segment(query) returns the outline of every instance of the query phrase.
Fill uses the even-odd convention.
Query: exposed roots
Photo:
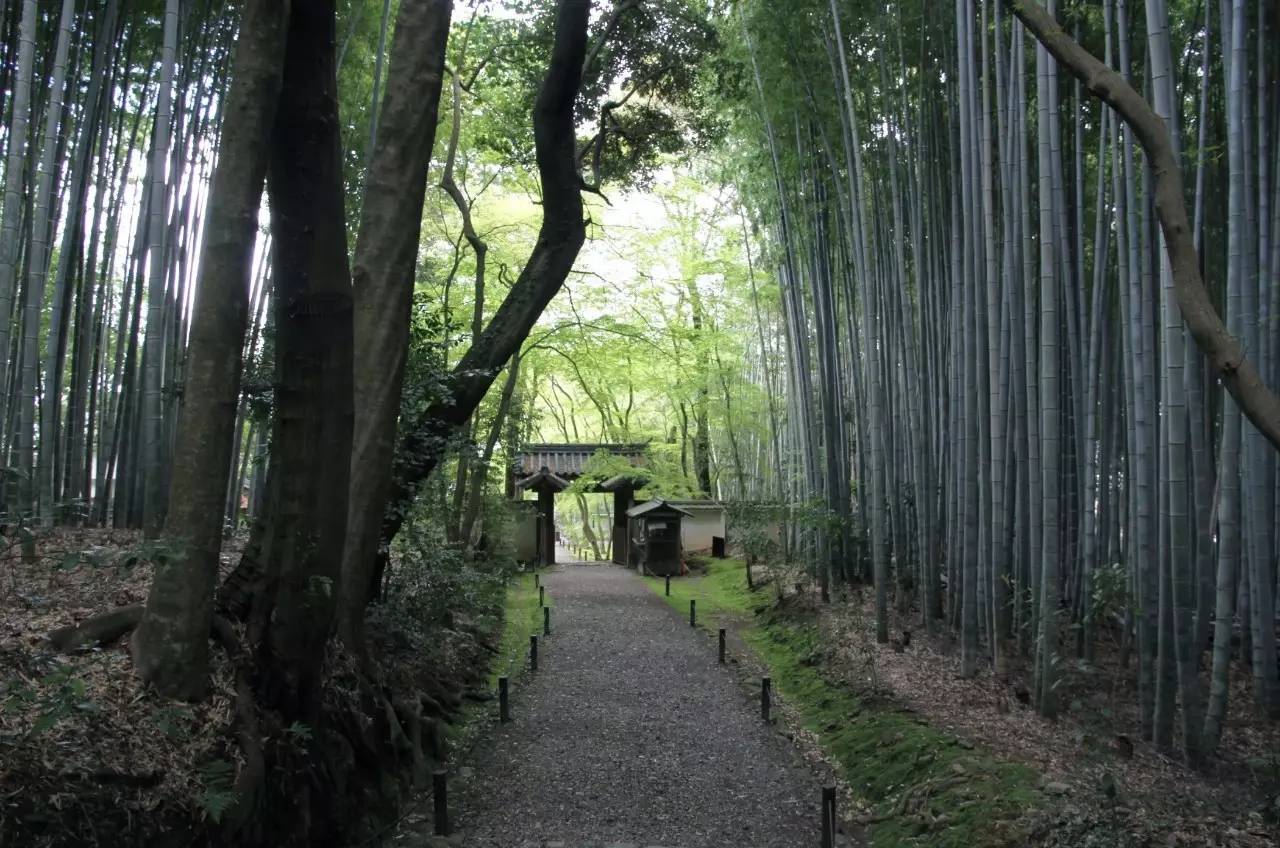
[[[889,812],[878,815],[859,817],[858,822],[863,825],[871,825],[903,817],[909,812],[916,813],[923,809],[929,798],[936,793],[942,792],[961,784],[965,781],[965,777],[957,775],[926,780],[911,786],[904,790],[893,807]]]
[[[51,632],[48,636],[48,643],[53,650],[59,653],[69,653],[85,646],[101,646],[113,643],[136,628],[141,620],[145,608],[139,604],[119,608],[93,616],[78,624],[60,628]]]
[[[233,832],[240,831],[253,819],[265,786],[266,766],[257,707],[250,677],[248,657],[234,628],[228,620],[220,616],[213,616],[212,634],[226,652],[235,669],[235,697],[234,701],[236,738],[245,760],[234,786],[236,801],[226,820],[226,827]]]

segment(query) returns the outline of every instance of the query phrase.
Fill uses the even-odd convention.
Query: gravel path
[[[512,692],[513,722],[495,726],[489,739],[478,747],[452,802],[460,843],[467,848],[583,848],[616,845],[686,848],[800,848],[819,845],[820,784],[788,741],[760,721],[759,706],[716,659],[714,641],[695,631],[631,572],[611,565],[566,565],[542,578],[554,601],[551,638],[540,640],[540,671],[522,679]]]

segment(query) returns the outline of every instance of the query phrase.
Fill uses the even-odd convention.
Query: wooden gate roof
[[[545,469],[560,477],[573,478],[580,476],[591,457],[600,450],[605,450],[612,454],[630,459],[633,465],[640,465],[647,445],[643,443],[633,444],[580,443],[562,444],[540,443],[527,445],[517,455],[518,474],[522,476],[533,474]]]
[[[593,455],[602,450],[629,460],[632,466],[643,466],[647,443],[612,444],[606,443],[538,443],[526,445],[516,456],[515,471],[516,485],[522,488],[547,475],[567,481],[578,478]]]

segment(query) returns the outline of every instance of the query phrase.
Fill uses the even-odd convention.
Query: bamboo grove
[[[0,441],[4,524],[30,531],[68,522],[144,529],[151,538],[186,522],[206,534],[320,490],[343,493],[306,520],[333,543],[319,580],[337,591],[317,629],[362,645],[365,605],[382,576],[388,548],[428,477],[453,542],[477,539],[480,505],[540,401],[564,438],[637,438],[628,406],[616,401],[619,337],[650,346],[635,368],[670,412],[659,431],[678,431],[678,475],[690,491],[786,506],[788,555],[810,564],[827,597],[849,584],[874,584],[877,637],[888,640],[893,609],[958,637],[963,675],[1030,664],[1038,709],[1056,714],[1067,665],[1119,664],[1133,680],[1133,716],[1143,736],[1198,763],[1216,749],[1233,691],[1280,719],[1275,628],[1279,481],[1274,448],[1227,392],[1184,327],[1155,205],[1156,178],[1130,125],[1102,105],[1029,35],[1009,0],[620,1],[594,5],[568,0],[489,19],[482,3],[461,20],[448,0],[293,4],[333,92],[340,174],[327,173],[323,213],[306,201],[307,180],[267,188],[325,227],[335,293],[358,289],[354,326],[335,334],[350,361],[324,386],[295,367],[286,386],[277,345],[307,346],[307,334],[280,325],[282,270],[308,263],[256,195],[241,327],[229,334],[234,420],[214,483],[184,472],[174,453],[211,446],[224,432],[182,440],[180,411],[188,405],[208,241],[219,169],[236,142],[267,172],[292,173],[285,137],[264,141],[229,118],[242,13],[277,5],[206,0],[10,0],[0,5],[0,82],[4,191],[0,214]],[[1269,386],[1280,386],[1280,20],[1267,0],[1058,0],[1060,26],[1142,93],[1172,130],[1203,276],[1216,309]],[[714,214],[678,196],[681,237],[636,264],[677,258],[677,289],[632,292],[634,326],[622,326],[607,291],[590,322],[556,299],[560,328],[533,327],[569,275],[586,230],[582,196],[641,186],[675,154],[712,149],[683,179],[718,186]],[[356,434],[339,440],[353,467],[321,487],[304,449],[270,451],[285,414],[305,424],[309,413],[280,406],[281,386],[354,406]],[[534,385],[555,358],[571,362],[600,427],[565,413],[555,384]],[[199,613],[183,639],[203,646],[212,593],[173,578]],[[574,15],[560,45],[584,75],[551,74],[556,10]],[[539,199],[519,228],[484,193]],[[543,128],[531,120],[544,72],[577,107],[543,103]],[[300,470],[292,490],[268,485],[280,462]],[[676,331],[656,341],[647,318],[665,308]],[[211,540],[199,580],[214,583],[219,539]],[[171,489],[206,489],[168,516]],[[448,71],[445,108],[435,112],[441,83],[437,59]],[[414,50],[413,35],[436,46],[432,61]],[[424,114],[414,86],[437,91]],[[284,98],[299,123],[316,117]]]
[[[172,429],[178,396],[163,387],[181,384],[182,351],[202,210],[202,189],[212,166],[219,104],[226,88],[230,30],[225,20],[202,9],[179,17],[177,2],[160,9],[160,31],[137,5],[109,2],[82,9],[70,0],[58,4],[8,3],[3,10],[6,146],[3,222],[0,232],[0,343],[4,366],[3,442],[10,471],[5,492],[6,511],[45,524],[73,515],[133,524],[162,515],[165,434]]]
[[[344,815],[325,794],[294,793],[293,776],[350,771],[352,744],[375,766],[382,756],[362,728],[387,720],[418,741],[423,717],[381,682],[365,625],[395,538],[419,491],[564,283],[586,235],[582,191],[641,174],[694,127],[690,76],[715,40],[704,15],[682,0],[644,7],[624,2],[596,19],[589,0],[564,0],[504,17],[476,4],[455,32],[452,0],[227,3],[186,0],[40,3],[24,0],[0,6],[0,66],[6,133],[0,269],[4,364],[5,531],[15,541],[67,524],[141,528],[146,542],[136,552],[153,567],[145,602],[118,606],[75,624],[77,639],[129,635],[133,666],[148,691],[186,702],[208,699],[214,642],[234,668],[236,744],[245,758],[231,830],[253,826],[258,844],[282,844],[276,831],[306,833]],[[533,224],[496,256],[498,284],[485,298],[483,239],[471,232],[474,320],[449,357],[422,368],[432,345],[419,324],[448,323],[448,303],[415,304],[415,285],[437,269],[420,252],[443,78],[462,71],[454,86],[442,190],[455,217],[500,176],[537,198]],[[334,652],[348,651],[363,694],[349,709],[324,704]],[[318,746],[303,764],[269,742],[297,721],[350,741]],[[255,521],[237,565],[224,569],[223,540],[248,511]],[[290,811],[263,826],[252,815],[273,798]],[[446,288],[466,258],[459,235]],[[596,127],[580,145],[577,121]],[[476,473],[472,490],[482,493],[489,474]]]
[[[763,261],[776,278],[785,358],[763,371],[785,412],[753,451],[766,496],[796,507],[813,494],[839,522],[795,522],[788,539],[826,583],[874,581],[877,636],[888,639],[891,597],[915,607],[925,627],[958,633],[963,676],[1029,661],[1037,709],[1050,717],[1064,707],[1060,684],[1068,664],[1120,663],[1136,683],[1132,707],[1141,735],[1198,763],[1219,743],[1232,678],[1249,680],[1255,709],[1280,718],[1276,644],[1276,452],[1222,387],[1183,325],[1154,205],[1153,176],[1130,127],[1068,75],[1001,1],[888,4],[810,0],[782,13],[774,4],[743,2],[725,14],[725,39],[735,42],[737,74],[727,76],[746,205],[769,247]],[[1050,5],[1061,26],[1140,91],[1168,125],[1182,168],[1203,275],[1218,312],[1270,386],[1280,385],[1277,321],[1280,280],[1280,61],[1275,4],[1242,0],[1094,0]],[[756,357],[772,360],[762,331]]]

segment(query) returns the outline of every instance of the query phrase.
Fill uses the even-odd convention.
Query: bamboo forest
[[[838,846],[1264,848],[1280,838],[1280,2],[1243,0],[0,0],[0,846],[407,846],[411,848],[834,848]]]

